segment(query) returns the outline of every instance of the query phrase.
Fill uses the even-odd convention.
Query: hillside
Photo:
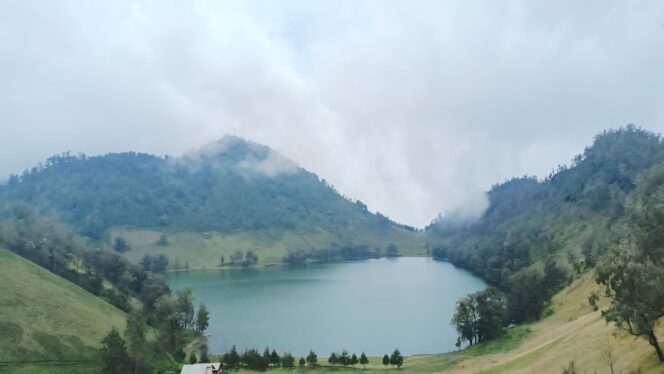
[[[532,333],[519,347],[509,351],[475,357],[464,361],[444,372],[449,373],[559,373],[573,360],[578,371],[582,373],[599,373],[610,372],[605,353],[611,351],[614,356],[616,373],[660,373],[662,368],[648,343],[643,339],[637,339],[612,325],[607,324],[601,316],[601,309],[594,312],[588,301],[588,295],[599,288],[594,281],[592,272],[582,277],[553,297],[552,304],[553,314],[530,326]],[[664,330],[660,324],[657,334],[664,337]],[[600,307],[605,308],[608,304],[608,300],[602,300]]]
[[[277,262],[291,250],[307,251],[367,247],[373,254],[382,251],[391,243],[403,244],[409,251],[414,232],[413,227],[397,224],[379,213],[371,213],[363,203],[345,198],[324,180],[300,167],[268,147],[234,137],[226,137],[196,151],[177,158],[156,156],[131,152],[91,157],[66,154],[49,158],[46,163],[9,179],[8,183],[0,188],[0,199],[13,202],[24,202],[39,209],[43,213],[55,215],[81,235],[110,244],[117,235],[126,236],[131,246],[143,247],[129,256],[135,260],[147,253],[156,253],[161,249],[150,246],[164,233],[170,240],[171,264],[179,257],[179,262],[204,265],[218,264],[221,255],[248,249],[266,252],[258,257],[262,263]],[[209,239],[214,234],[216,240],[208,240],[195,248],[211,248],[200,256],[191,254],[191,238]],[[416,248],[425,249],[422,242]]]
[[[6,371],[10,367],[17,371],[20,366],[12,366],[8,363],[31,363],[48,362],[60,368],[64,364],[85,368],[87,364],[97,365],[99,342],[113,326],[123,330],[126,322],[126,315],[118,309],[68,281],[59,277],[15,254],[0,247],[0,295],[0,332],[0,372]]]
[[[564,286],[564,281],[546,285],[547,268],[560,279],[560,273],[572,278],[596,265],[612,247],[631,234],[628,219],[634,212],[634,197],[640,175],[664,162],[664,144],[659,136],[633,126],[629,126],[616,130],[609,130],[595,137],[594,143],[573,160],[572,165],[560,168],[541,181],[531,177],[515,178],[493,187],[488,193],[489,207],[477,221],[462,222],[452,215],[440,218],[427,227],[427,232],[439,238],[432,255],[471,269],[493,283],[507,289],[522,291],[520,310],[511,320],[518,322],[536,319],[549,296]]]

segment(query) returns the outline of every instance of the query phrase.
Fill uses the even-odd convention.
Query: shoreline
[[[161,274],[171,273],[188,272],[192,271],[233,270],[263,269],[270,267],[300,265],[304,265],[323,262],[330,263],[334,263],[353,262],[365,260],[389,258],[393,259],[400,258],[429,258],[437,260],[430,256],[422,256],[412,255],[404,256],[400,255],[396,257],[389,257],[383,256],[376,258],[361,258],[350,260],[328,261],[312,260],[308,260],[303,263],[288,263],[282,262],[254,265],[246,267],[240,266],[224,266],[202,267],[193,267],[186,269],[169,269],[162,272]],[[446,260],[441,260],[444,262],[452,263]]]

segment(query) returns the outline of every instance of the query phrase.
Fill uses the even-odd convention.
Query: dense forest
[[[659,193],[657,188],[646,189],[642,184],[649,183],[647,177],[664,166],[664,144],[658,135],[630,125],[624,128],[606,131],[596,136],[594,143],[574,159],[570,166],[562,166],[542,180],[527,176],[512,179],[494,186],[488,193],[489,207],[477,221],[468,222],[442,217],[434,221],[425,230],[440,238],[440,243],[431,250],[434,257],[447,260],[476,272],[493,284],[507,291],[507,321],[512,322],[530,321],[539,318],[549,298],[572,279],[588,269],[594,268],[612,249],[617,247],[636,232],[633,219],[643,205],[636,203],[637,191],[648,191],[649,196]],[[664,212],[660,210],[650,216],[654,219]],[[651,207],[661,206],[662,200],[655,204],[651,201]]]
[[[396,224],[383,215],[369,212],[365,204],[341,196],[331,185],[267,147],[235,137],[226,137],[221,140],[179,158],[163,157],[131,152],[91,157],[67,153],[49,158],[46,163],[25,171],[20,175],[12,175],[7,183],[0,187],[0,199],[24,202],[37,208],[44,213],[56,215],[80,234],[93,239],[101,239],[109,227],[118,226],[177,230],[230,232],[265,229],[322,229],[342,236],[345,229],[351,227],[374,231],[389,230],[412,231],[413,227]]]

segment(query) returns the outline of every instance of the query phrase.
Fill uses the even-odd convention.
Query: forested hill
[[[661,189],[664,173],[664,144],[660,136],[630,125],[622,129],[606,131],[595,137],[593,144],[575,158],[570,166],[561,167],[541,181],[533,177],[515,178],[494,186],[488,193],[489,207],[476,222],[462,222],[449,218],[438,218],[426,230],[439,237],[441,244],[434,248],[434,256],[450,260],[454,263],[474,270],[492,282],[519,294],[512,299],[522,299],[524,305],[514,305],[526,314],[513,318],[523,320],[537,318],[540,307],[528,310],[527,305],[538,305],[537,300],[543,302],[557,289],[563,286],[562,273],[572,277],[595,265],[609,249],[613,248],[635,230],[633,216],[645,207],[662,207]],[[659,210],[659,216],[653,215],[653,224],[664,212]],[[641,201],[650,201],[645,206]]]
[[[195,152],[176,158],[129,152],[90,157],[67,153],[49,158],[46,163],[12,176],[0,189],[0,198],[8,202],[23,202],[36,207],[43,212],[56,215],[79,233],[94,239],[101,239],[110,227],[117,226],[166,230],[204,232],[208,231],[233,232],[268,228],[289,230],[298,229],[323,230],[342,236],[345,229],[351,227],[372,232],[389,231],[408,232],[413,228],[394,223],[383,215],[370,213],[364,203],[352,201],[340,195],[326,182],[267,147],[235,137],[228,136]]]

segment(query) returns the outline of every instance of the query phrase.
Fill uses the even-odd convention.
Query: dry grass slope
[[[561,373],[563,367],[567,366],[570,361],[574,360],[578,371],[582,373],[607,373],[611,371],[603,356],[602,352],[610,347],[616,356],[615,373],[664,373],[664,365],[658,363],[654,351],[645,340],[628,335],[616,329],[613,325],[609,325],[602,319],[600,311],[593,312],[587,300],[588,296],[591,292],[599,289],[593,278],[593,274],[587,274],[555,296],[552,303],[554,314],[531,326],[533,333],[520,347],[508,352],[476,357],[460,363],[444,373]],[[664,337],[664,331],[660,327],[659,335]],[[602,299],[603,307],[607,306],[607,301]]]

